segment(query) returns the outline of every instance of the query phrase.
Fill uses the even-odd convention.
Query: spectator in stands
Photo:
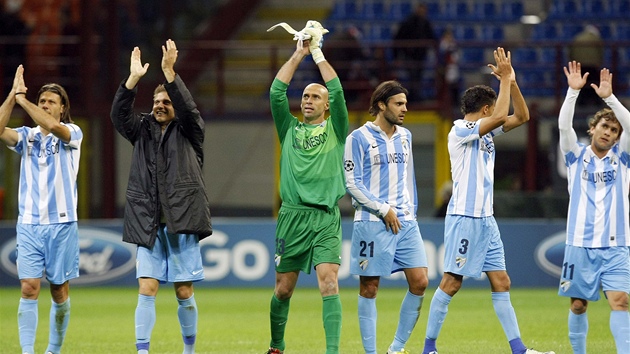
[[[448,99],[452,106],[458,106],[460,85],[459,56],[459,49],[451,28],[446,28],[440,39],[438,55],[438,69],[439,77],[443,86],[442,92],[445,94],[445,99]]]
[[[588,77],[587,85],[595,84],[595,80],[599,77],[599,71],[603,64],[603,42],[599,30],[593,25],[586,25],[582,31],[575,36],[569,50],[569,59],[581,63],[582,73],[589,73]],[[589,105],[598,105],[601,101],[595,90],[588,89],[582,91],[578,99],[577,104],[582,106]]]
[[[421,90],[421,80],[428,51],[433,46],[436,39],[432,25],[427,16],[427,8],[426,4],[419,4],[413,13],[402,22],[394,37],[394,41],[407,41],[414,40],[413,44],[400,42],[395,43],[395,55],[399,62],[409,74],[410,83],[406,86],[410,87],[410,95],[414,101],[418,101],[422,99]]]
[[[344,90],[346,101],[349,103],[355,102],[360,99],[362,93],[370,91],[370,85],[369,81],[371,76],[366,61],[369,57],[367,50],[361,43],[362,38],[362,34],[358,28],[351,24],[343,30],[331,34],[326,43],[330,43],[327,60],[335,67],[339,78],[344,84]]]

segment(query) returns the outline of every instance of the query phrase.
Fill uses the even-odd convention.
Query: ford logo
[[[564,256],[566,233],[565,231],[561,231],[546,238],[538,245],[534,253],[534,258],[538,266],[547,273],[555,277],[560,278]]]
[[[80,251],[79,260],[79,266],[80,274],[79,278],[71,280],[72,284],[90,285],[102,283],[122,277],[135,269],[135,260],[136,246],[122,242],[120,233],[105,229],[79,226],[78,230]],[[0,267],[9,274],[18,277],[16,262],[17,257],[16,240],[15,239],[4,244],[0,251]]]

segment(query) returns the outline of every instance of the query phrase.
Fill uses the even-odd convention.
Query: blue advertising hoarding
[[[214,234],[201,242],[201,249],[205,280],[195,286],[252,287],[274,287],[274,249],[275,219],[214,218],[213,222]],[[546,221],[497,220],[505,247],[507,267],[513,287],[556,287],[558,283],[564,248],[564,236],[565,222],[561,220]],[[122,220],[104,221],[83,221],[79,223],[80,251],[80,278],[71,281],[73,285],[94,286],[136,286],[135,271],[135,245],[121,242]],[[420,219],[419,223],[428,258],[430,287],[436,287],[440,281],[443,268],[443,221],[439,219]],[[15,224],[0,223],[0,286],[18,286],[16,255]],[[339,273],[339,286],[358,286],[357,278],[349,274],[350,244],[352,229],[352,220],[344,219],[342,223],[343,233],[342,262]],[[405,286],[404,274],[400,272],[381,280],[383,285]],[[300,274],[299,285],[317,287],[316,275]],[[485,276],[479,279],[465,279],[464,287],[485,287],[489,284]]]

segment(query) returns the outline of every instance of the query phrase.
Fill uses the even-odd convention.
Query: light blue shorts
[[[566,245],[558,295],[563,296],[584,299],[590,301],[597,301],[600,297],[599,291],[601,286],[604,292],[613,291],[630,292],[630,257],[628,247],[588,248]]]
[[[156,241],[152,249],[141,246],[137,246],[136,265],[136,278],[146,277],[156,279],[161,283],[171,282],[174,283],[178,282],[199,281],[204,279],[204,273],[201,256],[198,235],[190,234],[171,234],[167,232],[167,227],[162,224],[158,230]]]
[[[17,234],[17,266],[19,279],[41,278],[45,271],[46,278],[51,284],[60,285],[79,276],[79,250],[78,227],[76,222],[44,225],[26,224],[17,224],[16,228]]]
[[[444,246],[445,250],[444,263],[444,272],[452,273],[464,276],[479,278],[483,272],[506,270],[504,249],[497,224],[493,216],[476,218],[458,215],[446,215],[445,220]]]
[[[351,253],[350,274],[364,276],[387,276],[398,271],[405,269],[421,267],[427,267],[427,259],[423,241],[418,225],[416,221],[401,221],[402,227],[397,235],[387,231],[383,222],[369,221],[354,221],[353,226]]]

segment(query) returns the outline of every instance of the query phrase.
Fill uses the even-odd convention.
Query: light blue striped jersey
[[[34,128],[22,127],[15,129],[18,134],[18,141],[15,147],[8,147],[21,155],[21,163],[19,187],[19,212],[18,223],[29,224],[51,224],[77,221],[77,185],[76,180],[79,167],[80,147],[83,136],[81,129],[76,124],[64,124],[70,129],[71,139],[69,143],[65,143],[51,133],[45,136],[42,133],[39,126]]]
[[[567,221],[567,244],[572,246],[593,248],[623,246],[630,246],[628,195],[629,191],[629,182],[630,120],[630,113],[615,96],[611,95],[603,100],[612,110],[623,129],[618,141],[601,160],[594,152],[590,145],[580,143],[573,127],[573,119],[576,102],[580,91],[568,87],[567,94],[560,110],[558,119],[559,143],[567,169],[568,191],[570,196]]]
[[[474,122],[461,119],[455,121],[454,125],[448,135],[448,149],[450,157],[453,186],[453,193],[447,209],[447,214],[475,217],[493,216],[493,192],[494,178],[495,148],[493,137],[503,134],[503,128],[499,127],[481,137],[479,135],[479,124],[483,119]]]
[[[401,221],[415,220],[416,216],[418,203],[412,151],[412,136],[409,130],[400,126],[396,126],[396,131],[390,139],[374,122],[368,122],[361,127],[355,130],[347,137],[344,155],[344,161],[346,188],[352,198],[353,205],[356,210],[354,221],[380,221],[392,207]]]
[[[570,196],[569,208],[567,222],[567,244],[574,246],[593,248],[621,246],[630,246],[630,240],[628,206],[630,157],[627,152],[621,151],[618,144],[614,145],[604,158],[600,159],[593,152],[589,145],[578,142],[564,157],[567,168],[568,189]]]

